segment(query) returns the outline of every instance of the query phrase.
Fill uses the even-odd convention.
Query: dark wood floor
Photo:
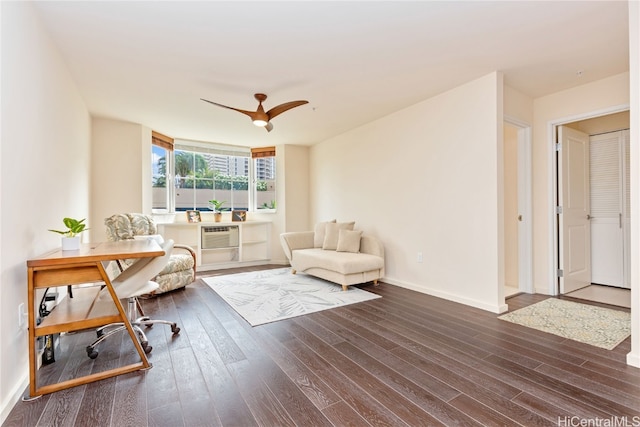
[[[146,313],[178,321],[183,331],[173,339],[168,327],[152,327],[148,336],[155,349],[149,356],[154,368],[51,394],[31,402],[18,402],[3,426],[285,426],[352,426],[485,425],[491,426],[612,425],[592,423],[619,420],[631,423],[640,419],[640,370],[624,364],[630,345],[629,338],[611,352],[497,320],[497,315],[382,283],[379,287],[365,286],[384,298],[252,328],[200,280],[182,291],[175,291],[144,302]],[[50,378],[64,378],[81,371],[89,372],[134,358],[131,349],[113,342],[103,346],[97,360],[88,359],[83,349],[95,334],[89,332],[64,336]],[[507,301],[512,310],[540,301],[545,296],[519,295]]]

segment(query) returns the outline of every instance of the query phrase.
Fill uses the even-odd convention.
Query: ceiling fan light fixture
[[[309,103],[305,100],[293,101],[281,104],[270,109],[269,111],[265,112],[261,103],[267,99],[267,95],[258,93],[253,96],[259,103],[257,110],[254,112],[240,109],[220,104],[201,98],[201,100],[214,105],[239,112],[250,117],[255,126],[262,127],[268,132],[274,129],[271,121],[271,119],[291,109]]]

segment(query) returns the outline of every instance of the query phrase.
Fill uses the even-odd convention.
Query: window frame
[[[152,204],[152,213],[169,213],[175,211],[173,204],[174,200],[170,190],[174,187],[168,183],[173,183],[173,172],[174,168],[173,159],[174,159],[173,152],[174,139],[154,131],[152,131],[151,157],[152,163],[151,171],[152,175],[151,180],[151,188],[152,194],[151,198]],[[153,173],[154,171],[154,149],[157,148],[165,151],[165,185],[164,190],[165,208],[153,208],[153,204],[155,200],[153,194],[155,188],[163,188],[161,187],[154,187],[153,184],[155,177]]]
[[[170,150],[165,150],[166,156],[166,179],[165,194],[167,198],[166,208],[152,208],[153,213],[174,213],[181,212],[186,209],[191,210],[203,210],[203,206],[198,206],[197,193],[194,193],[191,205],[178,207],[177,198],[178,188],[175,181],[176,152],[188,152],[205,155],[239,157],[246,159],[247,187],[247,208],[243,207],[234,206],[233,198],[224,206],[225,210],[239,208],[250,212],[275,213],[277,208],[276,202],[276,185],[277,181],[275,147],[252,149],[245,147],[176,139]],[[258,173],[257,166],[259,158],[273,158],[272,172],[273,176],[273,196],[274,208],[259,208],[258,203]],[[196,173],[192,171],[194,183],[193,190],[197,192],[198,188],[196,182],[197,178]],[[211,190],[215,192],[215,178]],[[260,155],[251,154],[255,149]],[[244,195],[240,202],[240,206],[244,203]],[[265,149],[271,150],[265,153]],[[230,173],[230,177],[236,176]],[[234,188],[232,183],[231,190]]]
[[[271,156],[255,157],[251,161],[252,175],[252,198],[251,205],[254,212],[267,213],[275,213],[277,210],[277,165],[277,159],[275,155]],[[265,159],[268,158],[273,158],[273,169],[274,179],[273,177],[274,187],[273,191],[274,195],[273,198],[274,208],[268,208],[270,207],[263,208],[259,207],[258,194],[259,194],[258,187],[258,163],[261,159]]]

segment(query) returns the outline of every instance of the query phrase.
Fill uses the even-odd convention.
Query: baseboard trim
[[[257,261],[247,261],[239,262],[235,261],[223,263],[213,264],[209,264],[197,266],[196,271],[197,273],[237,268],[259,266],[272,264],[277,265],[289,266],[289,262],[286,260],[259,260]]]
[[[467,298],[454,294],[428,288],[411,283],[402,281],[388,277],[384,277],[381,281],[393,285],[418,292],[469,306],[498,314],[508,311],[508,305],[506,304],[495,305],[487,304],[483,302]]]
[[[4,424],[5,421],[8,417],[11,411],[17,402],[21,400],[24,395],[26,389],[29,385],[29,379],[28,374],[19,381],[17,386],[8,394],[8,399],[2,403],[2,407],[0,413],[0,425]]]
[[[627,364],[635,367],[640,368],[640,354],[631,352],[627,354]]]

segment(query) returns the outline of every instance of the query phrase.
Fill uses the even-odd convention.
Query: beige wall
[[[26,326],[18,328],[18,305],[27,301],[27,279],[26,260],[60,246],[60,237],[46,230],[52,228],[63,228],[62,217],[86,218],[89,214],[90,150],[90,118],[86,107],[57,50],[42,27],[32,5],[27,2],[1,2],[2,71],[1,78],[1,100],[0,203],[2,207],[0,219],[0,325],[0,397],[1,421],[5,419],[14,403],[21,395],[28,381],[28,347]]]
[[[381,238],[385,246],[387,281],[396,284],[496,312],[504,309],[496,284],[503,285],[502,256],[502,102],[502,76],[496,72],[321,143],[311,148],[310,174],[312,222],[336,218],[340,221],[356,220],[356,227]],[[424,261],[417,263],[417,252],[422,252]]]
[[[553,217],[552,213],[554,196],[552,171],[554,166],[552,162],[553,156],[551,136],[551,123],[572,122],[589,115],[602,114],[629,105],[629,72],[611,77],[534,100],[533,159],[534,239],[534,285],[536,292],[550,294],[554,292],[555,280],[553,276],[554,266],[554,244]]]

